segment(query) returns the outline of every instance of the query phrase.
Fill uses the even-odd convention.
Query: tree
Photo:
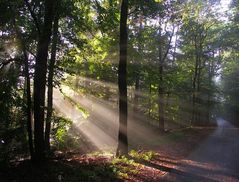
[[[191,118],[191,122],[194,126],[200,124],[202,120],[207,120],[204,117],[205,113],[204,104],[210,100],[208,93],[212,88],[212,82],[214,74],[216,70],[213,65],[216,57],[214,53],[218,51],[218,47],[216,37],[218,29],[217,27],[220,25],[212,11],[211,7],[201,2],[196,3],[190,3],[185,6],[183,16],[183,24],[180,31],[181,40],[180,44],[180,48],[184,54],[183,59],[188,63],[187,70],[191,70],[189,73],[191,80],[186,81],[191,83],[191,88],[189,88],[191,95],[192,113]],[[193,8],[195,10],[192,12]]]
[[[47,67],[48,47],[50,42],[50,38],[52,33],[52,26],[54,15],[54,4],[55,4],[54,0],[46,0],[44,3],[45,7],[44,18],[44,23],[41,30],[40,31],[39,39],[37,47],[36,60],[35,68],[34,83],[34,88],[33,92],[34,96],[34,135],[35,157],[35,161],[38,162],[42,162],[45,158],[45,150],[44,135],[45,103],[46,78],[47,71]]]
[[[239,69],[238,58],[239,58],[238,51],[239,47],[238,44],[239,38],[238,40],[239,31],[238,27],[239,23],[239,2],[235,0],[232,0],[230,6],[232,13],[230,17],[229,16],[229,21],[223,28],[223,30],[221,36],[222,38],[223,36],[223,40],[221,44],[221,51],[220,53],[222,61],[221,71],[221,75],[220,79],[221,83],[221,89],[223,94],[221,96],[223,99],[223,111],[225,117],[234,122],[234,124],[238,125],[238,119],[239,107],[238,103],[239,93],[239,72],[238,67]]]
[[[51,55],[50,62],[48,68],[48,77],[47,81],[48,85],[47,98],[47,113],[45,127],[45,146],[47,151],[49,152],[50,150],[50,135],[51,127],[52,121],[51,123],[52,118],[53,108],[53,80],[56,61],[57,44],[58,36],[59,18],[59,10],[58,5],[55,9],[56,13],[55,14],[53,25],[53,34],[52,38]]]
[[[28,139],[30,155],[31,159],[34,157],[33,136],[32,138],[32,108],[31,89],[31,85],[30,81],[28,57],[25,41],[23,39],[22,34],[20,29],[17,25],[16,23],[16,19],[14,19],[13,22],[15,29],[17,37],[19,40],[21,52],[23,53],[24,65],[25,86],[26,87],[25,91],[26,97],[26,101],[27,107],[26,111],[27,119],[27,125]]]
[[[176,18],[175,12],[175,2],[173,1],[167,1],[163,4],[159,3],[158,5],[159,9],[158,16],[158,72],[159,76],[158,81],[158,109],[159,125],[159,129],[162,131],[166,130],[165,129],[165,103],[164,96],[166,92],[165,85],[165,79],[164,81],[165,73],[166,61],[168,58],[170,52],[172,41],[172,39],[174,35]],[[163,30],[163,26],[165,27]]]
[[[120,22],[120,57],[118,69],[118,77],[119,97],[119,129],[118,142],[117,155],[127,155],[128,153],[128,147],[127,126],[127,117],[128,113],[127,102],[127,41],[128,37],[127,30],[127,26],[128,6],[128,0],[123,0],[121,5]]]

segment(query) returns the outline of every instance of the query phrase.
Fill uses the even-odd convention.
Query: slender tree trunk
[[[134,113],[136,113],[138,108],[139,102],[139,98],[140,82],[140,60],[141,59],[137,60],[135,71],[135,86],[134,101]],[[140,23],[139,30],[139,34],[138,38],[140,39],[142,33],[143,25],[141,14],[139,18]],[[141,54],[142,48],[141,42],[139,40],[138,45],[138,50],[139,54]]]
[[[159,123],[159,127],[160,131],[164,132],[165,126],[165,120],[164,113],[165,115],[164,106],[164,92],[165,94],[163,75],[164,77],[164,65],[165,61],[167,58],[169,51],[171,47],[172,38],[174,34],[175,28],[175,26],[173,26],[172,34],[170,36],[169,42],[166,47],[165,53],[163,55],[163,50],[162,43],[163,45],[162,36],[162,31],[161,29],[162,23],[159,15],[159,42],[158,40],[159,45],[158,50],[159,48],[159,74],[158,91],[158,107]]]
[[[23,52],[24,60],[24,71],[26,90],[25,89],[26,98],[26,102],[27,106],[26,110],[27,120],[27,127],[28,139],[29,151],[31,159],[33,159],[34,151],[32,133],[32,109],[31,92],[30,78],[29,71],[28,58],[25,42],[22,37],[22,34],[20,30],[16,24],[16,20],[14,18],[14,24],[16,32],[17,38],[19,39],[22,52]]]
[[[172,67],[174,63],[175,65],[176,58],[177,44],[178,39],[178,35],[176,32],[175,37],[175,42],[173,50],[173,60]]]
[[[209,83],[208,87],[207,100],[207,122],[210,123],[210,118],[211,104],[211,100],[210,102],[211,98],[211,77],[212,79],[211,74],[211,64],[209,61],[208,79],[208,85]]]
[[[198,56],[197,43],[197,39],[195,35],[194,39],[195,49],[195,64],[194,73],[192,85],[192,93],[193,91],[192,96],[192,115],[191,124],[192,126],[195,122],[196,112],[196,106],[197,88],[196,86],[198,77]]]
[[[149,84],[149,93],[148,106],[148,112],[149,118],[151,115],[151,106],[152,108],[151,100],[152,86],[151,81]]]
[[[25,78],[26,86],[26,90],[27,112],[27,124],[28,138],[29,150],[31,158],[32,159],[33,159],[34,151],[33,144],[32,127],[32,106],[31,95],[31,91],[30,78],[29,73],[28,58],[27,53],[25,47],[24,50],[24,64],[25,70],[24,68]]]
[[[135,73],[135,84],[134,99],[134,104],[133,108],[134,114],[136,114],[138,110],[139,100],[139,88],[140,88],[139,84],[139,80],[140,80],[138,68],[137,67],[137,71]]]
[[[161,20],[159,20],[159,27],[160,25],[159,32],[159,48],[158,46],[159,52],[159,74],[158,91],[158,107],[159,123],[159,127],[160,131],[164,131],[164,109],[163,94],[164,90],[163,89],[163,68],[164,60],[162,52],[162,43],[161,26]]]
[[[202,68],[201,63],[201,58],[200,53],[198,57],[199,63],[198,73],[197,84],[197,94],[196,101],[198,105],[197,110],[196,121],[199,125],[199,122],[201,122],[201,95],[200,91],[201,77],[201,72]]]
[[[201,76],[203,67],[202,62],[202,45],[201,34],[200,36],[199,45],[198,50],[199,48],[198,53],[198,71],[197,86],[197,94],[198,92],[197,97],[198,108],[197,111],[197,122],[201,122],[202,103],[200,90],[201,90]]]
[[[36,62],[35,68],[34,85],[34,133],[35,155],[35,162],[37,163],[41,163],[45,158],[45,153],[44,132],[44,121],[45,113],[44,115],[45,101],[46,78],[47,68],[48,47],[50,42],[50,41],[53,18],[54,14],[53,10],[54,4],[54,0],[45,0],[45,12],[43,29],[39,38],[37,49]]]
[[[208,92],[207,105],[208,109],[207,107],[207,117],[208,123],[210,123],[211,115],[212,104],[211,100],[212,94],[211,95],[212,91],[212,79],[214,71],[214,67],[213,63],[209,62],[208,77]],[[213,59],[215,55],[215,54],[213,50]]]
[[[127,32],[127,26],[128,6],[128,0],[122,0],[121,8],[120,21],[120,57],[118,71],[118,76],[119,96],[119,129],[118,142],[117,155],[127,155],[128,153],[128,147],[127,126],[127,116],[128,112],[127,105],[127,41],[128,37]]]
[[[159,129],[162,131],[164,131],[165,124],[164,111],[164,96],[163,81],[163,66],[159,66],[159,81],[158,96],[158,105],[159,121]]]
[[[196,112],[196,99],[197,95],[196,90],[196,85],[197,71],[197,65],[195,65],[194,75],[193,82],[193,86],[192,101],[192,117],[191,122],[192,120],[191,124],[192,126],[195,122]]]
[[[53,110],[53,81],[54,71],[56,59],[57,46],[58,32],[59,21],[59,17],[57,14],[54,19],[53,30],[52,46],[51,51],[51,57],[49,65],[48,82],[48,91],[47,96],[48,94],[47,101],[47,113],[45,131],[45,146],[47,151],[49,152],[50,150],[50,138],[51,122]]]

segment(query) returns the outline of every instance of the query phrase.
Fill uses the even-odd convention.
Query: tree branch
[[[163,62],[166,58],[170,49],[173,35],[174,35],[175,27],[173,24],[173,30],[170,36],[170,38],[167,49],[164,55],[163,60]]]
[[[31,8],[31,6],[29,2],[27,1],[29,0],[24,0],[25,3],[32,17],[37,30],[39,35],[41,34],[40,27],[39,23],[35,14]]]
[[[5,66],[11,63],[12,62],[16,61],[20,61],[22,59],[16,58],[11,58],[9,59],[8,59],[4,61],[3,60],[0,64],[0,70],[2,70],[4,66]]]

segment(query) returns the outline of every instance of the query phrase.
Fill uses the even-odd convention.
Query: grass
[[[140,152],[142,151],[131,150],[129,153],[130,156],[138,160],[142,160],[149,161],[153,159],[153,158],[156,154],[156,152],[152,151],[144,151]]]

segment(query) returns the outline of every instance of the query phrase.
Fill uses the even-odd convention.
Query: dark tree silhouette
[[[51,57],[49,65],[48,84],[47,103],[47,114],[45,130],[45,146],[47,151],[50,151],[50,139],[51,123],[53,108],[53,80],[55,64],[56,60],[57,44],[58,34],[59,20],[59,16],[58,11],[57,13],[54,19],[53,30],[53,34],[51,50]],[[55,10],[57,11],[59,10]]]
[[[128,6],[128,0],[123,0],[121,5],[120,24],[120,57],[118,71],[118,77],[119,97],[119,129],[118,142],[117,155],[127,155],[128,153],[128,148],[127,127],[127,117],[128,113],[127,106],[127,37],[128,39],[127,30],[127,26]]]
[[[36,63],[35,67],[34,86],[34,134],[35,156],[35,161],[37,162],[41,162],[45,157],[45,153],[44,130],[44,120],[45,98],[46,80],[47,68],[48,46],[49,46],[51,34],[52,34],[52,26],[54,14],[54,0],[45,0],[45,5],[44,24],[43,26],[40,35],[37,48]]]

